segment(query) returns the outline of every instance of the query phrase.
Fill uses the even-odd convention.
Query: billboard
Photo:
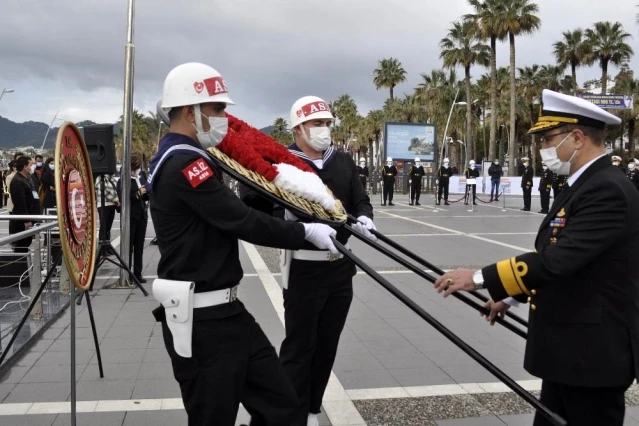
[[[633,109],[633,96],[631,95],[595,94],[577,94],[577,96],[592,103],[601,108],[606,109]]]
[[[386,157],[391,157],[395,160],[397,159],[412,160],[416,157],[420,157],[420,161],[434,161],[437,149],[436,140],[436,130],[434,124],[404,123],[386,122],[384,130],[384,152]]]

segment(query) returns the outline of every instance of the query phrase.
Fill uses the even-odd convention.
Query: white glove
[[[409,179],[408,183],[410,183],[408,184],[412,183],[412,180]]]
[[[320,249],[329,250],[333,255],[338,255],[339,253],[330,237],[336,237],[336,231],[328,225],[313,223],[303,223],[305,230],[305,239],[313,244]]]
[[[353,229],[365,236],[367,238],[373,241],[377,241],[377,237],[370,232],[370,230],[377,230],[372,220],[367,217],[363,215],[357,218],[358,222],[357,222],[352,225]]]

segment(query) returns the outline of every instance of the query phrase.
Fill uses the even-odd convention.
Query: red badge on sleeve
[[[204,159],[198,159],[185,168],[182,172],[189,182],[194,189],[214,175],[214,174],[210,167]]]

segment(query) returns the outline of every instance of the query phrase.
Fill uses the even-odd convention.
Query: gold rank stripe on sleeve
[[[525,262],[516,260],[516,258],[513,258],[501,261],[496,264],[498,276],[504,289],[509,296],[516,296],[525,293],[526,295],[530,295],[530,291],[525,286],[522,279],[528,272],[528,266]]]

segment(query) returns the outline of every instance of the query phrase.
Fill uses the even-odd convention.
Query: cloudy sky
[[[228,111],[259,128],[271,124],[278,115],[288,118],[289,106],[299,97],[312,93],[331,101],[344,93],[352,94],[362,114],[381,106],[388,95],[386,90],[376,90],[372,83],[372,74],[379,59],[393,56],[399,59],[408,73],[408,80],[396,89],[396,94],[409,93],[421,79],[420,74],[441,66],[438,44],[452,22],[471,10],[465,0],[143,0],[136,0],[134,34],[135,54],[135,108],[145,111],[154,110],[161,93],[164,77],[177,64],[194,61],[209,64],[222,72],[235,105]],[[0,115],[18,122],[32,120],[50,122],[58,110],[60,119],[75,121],[89,119],[99,122],[115,122],[122,113],[127,0],[2,0],[0,21],[0,88],[15,89],[0,100]],[[635,25],[636,2],[629,0],[537,0],[543,25],[537,34],[517,39],[517,66],[553,63],[552,43],[560,38],[563,30],[590,26],[598,20],[620,21],[632,36],[631,44],[636,53],[630,65],[639,73],[639,26]],[[577,70],[579,82],[600,76],[600,69],[594,67]],[[508,65],[508,45],[504,42],[498,49],[498,66]],[[472,77],[478,77],[488,70],[475,68]]]

